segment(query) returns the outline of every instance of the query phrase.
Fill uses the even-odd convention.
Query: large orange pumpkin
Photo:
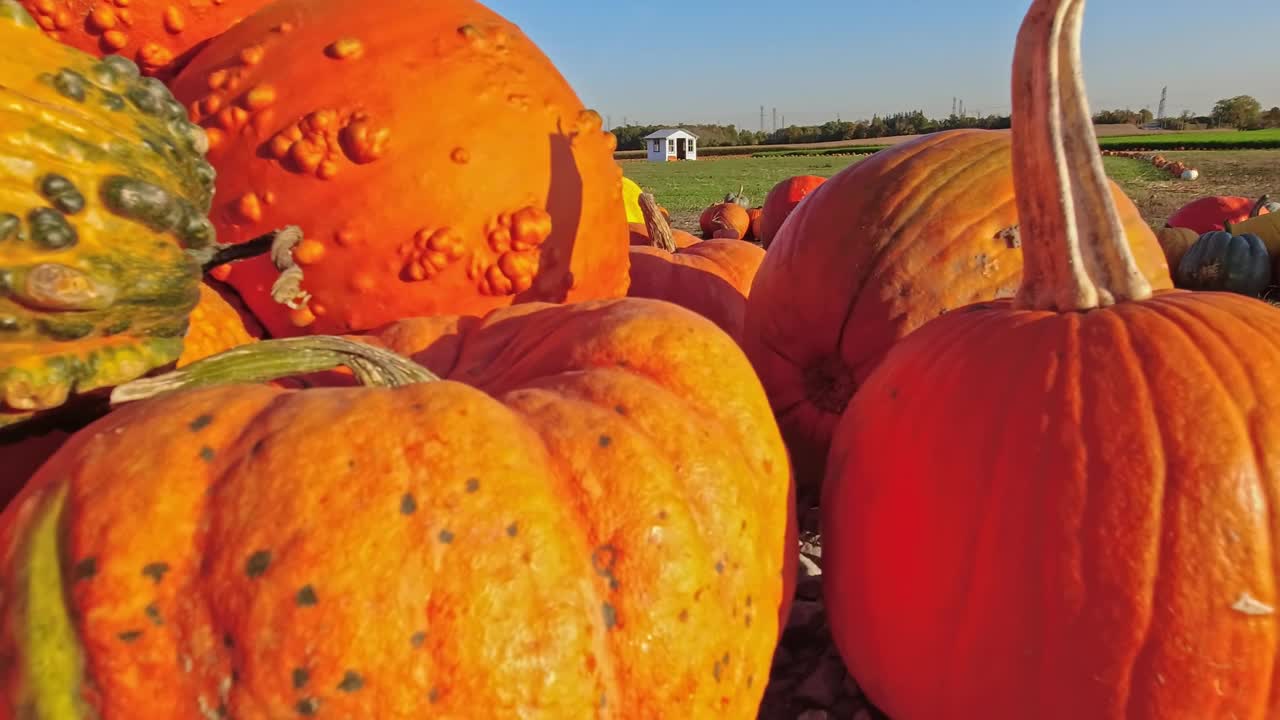
[[[805,497],[820,485],[831,434],[847,402],[891,345],[927,321],[969,303],[1011,296],[1017,288],[1022,264],[1011,164],[1010,136],[1007,131],[959,130],[931,134],[877,153],[833,176],[805,198],[773,239],[748,298],[742,343],[763,381],[796,464],[798,491]],[[1172,287],[1162,247],[1134,205],[1113,182],[1110,187],[1141,269],[1156,287]]]
[[[759,231],[756,239],[761,242],[766,249],[770,246],[778,230],[786,219],[804,197],[826,181],[825,177],[805,175],[788,178],[776,184],[766,196],[759,222]]]
[[[787,456],[763,392],[742,351],[709,321],[668,303],[626,298],[568,305],[524,304],[478,318],[438,317],[394,323],[370,340],[412,353],[445,378],[396,387],[288,391],[256,384],[203,388],[124,406],[73,437],[0,517],[2,678],[12,704],[44,717],[156,720],[217,715],[236,718],[324,717],[399,718],[541,715],[560,718],[754,718],[769,674],[790,560]],[[315,336],[257,343],[175,372],[194,382],[247,357],[283,368],[306,366],[312,354],[368,345]],[[426,380],[420,365],[364,355],[407,380]],[[170,376],[117,389],[117,400],[171,384]]]
[[[728,239],[705,240],[681,248],[673,237],[675,233],[658,211],[652,195],[642,194],[639,200],[646,220],[650,245],[632,247],[630,296],[665,300],[689,309],[711,320],[736,340],[741,336],[743,314],[753,279],[765,253],[760,247],[751,243]]]
[[[824,587],[830,624],[841,653],[866,694],[895,720],[955,717],[959,707],[990,720],[1231,718],[1261,720],[1277,717],[1277,504],[1280,500],[1280,309],[1230,293],[1153,291],[1124,236],[1131,231],[1109,194],[1078,69],[1082,0],[1036,0],[1022,25],[1014,60],[1013,143],[1026,272],[1016,298],[959,309],[920,328],[892,349],[855,398],[839,427],[823,499]]]
[[[42,29],[55,39],[94,55],[117,54],[133,59],[143,74],[167,80],[206,40],[221,33],[242,17],[266,4],[266,0],[97,0],[20,0]]]
[[[419,8],[390,0],[279,0],[212,40],[174,80],[174,92],[210,135],[210,161],[218,171],[216,200],[211,216],[223,242],[237,242],[286,224],[299,224],[307,236],[292,255],[305,274],[289,308],[272,299],[271,263],[263,258],[237,266],[227,278],[273,335],[369,329],[402,317],[442,313],[475,313],[514,303],[622,296],[627,286],[628,239],[619,167],[612,157],[613,135],[602,130],[599,115],[586,109],[555,67],[518,28],[472,0],[442,0]]]

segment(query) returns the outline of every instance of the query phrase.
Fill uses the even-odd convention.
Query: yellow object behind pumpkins
[[[624,177],[622,181],[623,187],[623,196],[627,219],[628,223],[644,223],[643,213],[640,207],[638,200],[639,196],[642,192],[641,188],[635,182],[628,178]]]

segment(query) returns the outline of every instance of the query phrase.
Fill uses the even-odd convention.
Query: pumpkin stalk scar
[[[80,695],[84,672],[84,665],[75,628],[69,613],[59,545],[61,521],[68,494],[67,484],[59,484],[43,497],[40,507],[35,510],[25,549],[25,563],[21,564],[19,596],[16,603],[19,616],[19,642],[23,644],[22,671],[27,684],[22,688],[23,698],[19,706],[31,708],[33,720],[76,720],[91,716]]]
[[[1116,204],[1110,193],[1087,102],[1080,59],[1084,0],[1035,0],[1020,30],[1015,50],[1012,96],[1012,158],[1024,265],[1022,282],[1013,302],[1018,309],[1085,311],[1125,301],[1150,298],[1153,289],[1139,268],[1129,246]]]
[[[301,374],[327,371],[344,366],[350,368],[361,385],[381,387],[398,387],[416,383],[436,381],[438,377],[422,366],[399,354],[364,343],[333,336],[306,336],[265,341],[237,348],[209,357],[168,373],[119,385],[111,393],[111,404],[122,404],[173,391],[234,383],[260,383]]]

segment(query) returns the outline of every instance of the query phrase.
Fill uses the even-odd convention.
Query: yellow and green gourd
[[[216,174],[204,157],[208,140],[160,81],[141,77],[135,64],[119,55],[98,59],[43,35],[26,11],[13,0],[0,0],[0,427],[20,422],[42,411],[62,406],[70,396],[126,382],[179,358],[189,315],[200,297],[201,263],[213,253],[215,232],[207,217]]]
[[[633,181],[629,178],[623,177],[622,181],[624,206],[626,210],[627,222],[630,223],[642,224],[645,222],[643,212],[639,203],[639,197],[643,190]]]

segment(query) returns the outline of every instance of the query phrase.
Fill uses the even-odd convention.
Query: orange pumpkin
[[[1013,295],[1020,277],[1019,220],[1013,194],[1012,156],[1008,131],[960,130],[935,133],[883,150],[833,176],[806,197],[775,236],[756,277],[746,307],[742,343],[764,383],[795,462],[798,492],[809,498],[821,483],[832,432],[851,396],[893,344],[929,320],[966,304]],[[1113,182],[1110,186],[1141,269],[1156,287],[1172,287],[1164,255],[1153,233],[1132,203]]]
[[[216,200],[210,216],[223,242],[238,242],[285,224],[299,224],[307,236],[292,253],[304,276],[290,298],[273,297],[270,260],[241,262],[227,278],[273,335],[369,329],[405,316],[476,312],[520,302],[624,296],[627,284],[627,229],[613,135],[602,130],[599,115],[586,109],[555,67],[518,28],[472,0],[442,0],[411,12],[395,0],[279,0],[212,40],[173,82],[174,92],[210,135],[210,161],[218,171]]]
[[[649,245],[632,247],[630,296],[665,300],[687,308],[711,320],[736,340],[741,336],[743,313],[754,276],[765,254],[763,249],[751,243],[724,239],[713,239],[682,247],[673,238],[674,233],[658,211],[652,195],[641,194],[640,204],[648,225]]]
[[[763,392],[741,350],[708,321],[669,303],[628,298],[566,305],[530,304],[496,310],[483,318],[436,317],[392,323],[365,344],[324,337],[264,341],[156,378],[116,389],[116,399],[131,399],[216,376],[237,377],[236,364],[250,359],[272,377],[306,366],[317,354],[352,353],[367,374],[410,383],[396,387],[288,391],[257,384],[179,391],[118,409],[70,440],[0,517],[1,587],[3,682],[39,717],[70,707],[103,720],[156,720],[207,715],[206,707],[237,718],[311,715],[366,718],[511,717],[534,708],[550,717],[754,718],[768,678],[789,571],[794,572],[787,456]],[[369,345],[385,344],[432,365],[444,380],[434,381],[419,365]]]
[[[1200,234],[1188,228],[1179,228],[1165,227],[1157,231],[1157,237],[1166,258],[1167,264],[1172,272],[1176,270],[1183,257],[1189,249],[1199,238]]]
[[[755,208],[749,208],[747,211],[749,220],[747,233],[744,239],[752,241],[759,241],[759,231],[761,219],[763,212],[762,208],[759,207]]]
[[[826,181],[825,177],[805,175],[788,178],[776,184],[766,196],[760,221],[760,228],[756,237],[767,250],[782,224],[804,197]]]
[[[1153,291],[1124,237],[1130,230],[1109,194],[1078,67],[1082,0],[1036,0],[1022,25],[1014,61],[1014,171],[1026,262],[1017,298],[959,309],[922,327],[894,347],[855,398],[839,426],[823,501],[823,576],[829,621],[841,654],[869,698],[895,720],[953,717],[957,708],[980,708],[985,719],[1066,718],[1157,720],[1172,718],[1272,718],[1276,716],[1275,672],[1277,607],[1275,506],[1280,496],[1280,309],[1231,293]]]
[[[239,19],[266,4],[266,0],[93,0],[20,0],[42,29],[53,38],[94,55],[117,54],[133,60],[144,74],[167,80],[209,39],[229,28]]]
[[[704,238],[709,239],[720,237],[725,237],[729,239],[742,239],[746,237],[750,224],[750,218],[745,207],[733,202],[721,202],[710,206],[700,215],[699,224]]]

